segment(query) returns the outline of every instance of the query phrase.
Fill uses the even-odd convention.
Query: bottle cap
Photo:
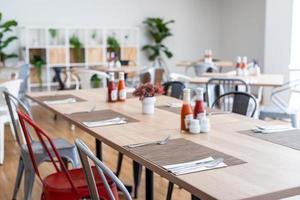
[[[109,75],[109,79],[112,81],[114,81],[114,72],[110,72]]]
[[[243,60],[242,59],[239,55],[237,58],[237,63],[239,63]]]
[[[124,80],[124,72],[119,72],[119,80]]]
[[[242,59],[243,64],[244,63],[247,63],[247,57],[245,55]]]
[[[186,102],[190,102],[190,89],[186,88],[183,90],[183,100]]]
[[[197,88],[196,90],[197,98],[196,96],[197,100],[203,100],[203,95],[204,91],[203,88]]]

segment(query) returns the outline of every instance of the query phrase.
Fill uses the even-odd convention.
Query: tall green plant
[[[157,64],[161,67],[165,66],[165,63],[163,55],[164,55],[168,58],[172,58],[173,54],[163,43],[165,39],[173,35],[168,25],[173,23],[175,22],[174,20],[164,21],[164,19],[160,18],[147,18],[143,23],[147,25],[147,30],[150,36],[152,41],[151,44],[150,44],[143,46],[142,50],[146,51],[148,55],[148,59],[153,62],[153,65],[157,65]]]
[[[118,53],[119,49],[120,49],[120,45],[116,38],[112,36],[109,36],[107,39],[107,44],[108,48],[110,48],[112,52],[117,53]]]
[[[75,35],[73,35],[69,40],[70,45],[75,49],[75,53],[76,59],[77,61],[82,62],[83,60],[83,56],[81,52],[81,47],[82,49],[83,45],[80,41],[78,37]]]
[[[37,76],[40,87],[41,89],[42,85],[42,69],[43,67],[46,63],[43,58],[39,55],[34,55],[32,60],[31,63],[35,68],[37,72]]]
[[[15,36],[11,36],[5,37],[8,33],[12,31],[12,28],[17,26],[18,23],[14,20],[10,20],[3,22],[2,21],[2,14],[0,11],[0,62],[2,62],[4,66],[7,59],[15,58],[18,57],[17,54],[13,53],[5,53],[4,50],[7,47],[15,40],[17,40],[17,37]]]

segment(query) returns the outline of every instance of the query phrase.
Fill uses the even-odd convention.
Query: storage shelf
[[[33,59],[33,55],[37,54],[42,56],[46,63],[46,65],[43,69],[43,89],[47,88],[48,91],[51,91],[53,87],[52,81],[53,71],[53,67],[67,68],[74,67],[87,68],[91,66],[102,66],[106,64],[108,47],[106,43],[108,36],[114,36],[118,41],[121,48],[119,53],[120,59],[129,60],[135,63],[139,64],[139,53],[140,49],[139,42],[139,29],[136,27],[114,27],[110,28],[96,27],[87,27],[83,28],[77,27],[28,27],[19,28],[19,38],[23,41],[21,49],[23,49],[25,58],[28,63]],[[82,60],[78,57],[74,51],[74,48],[69,43],[69,39],[74,35],[79,38],[79,39],[82,44],[81,52],[82,56]],[[29,83],[29,89],[39,87],[39,83]],[[49,29],[56,29],[56,36],[51,35]],[[36,78],[33,76],[32,81]]]

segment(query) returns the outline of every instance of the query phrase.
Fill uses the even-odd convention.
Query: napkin
[[[89,121],[83,122],[83,124],[90,128],[95,127],[103,126],[114,125],[123,124],[127,123],[124,118],[117,117],[115,118],[106,120],[94,121]]]
[[[267,125],[265,126],[257,126],[257,128],[252,129],[253,132],[260,133],[269,133],[280,132],[292,130],[296,129],[292,127],[287,125]]]
[[[69,98],[65,99],[57,100],[44,101],[45,104],[52,105],[60,104],[75,103],[76,101],[76,99],[74,98]]]
[[[170,102],[172,103],[167,103],[167,106],[170,107],[177,108],[181,108],[182,107],[182,103],[180,102],[181,103],[174,102]]]
[[[182,163],[178,164],[168,165],[162,166],[166,169],[172,173],[176,175],[181,175],[196,172],[202,171],[219,168],[226,167],[227,165],[223,162],[221,162],[215,166],[212,167],[206,162],[213,161],[215,160],[211,157],[209,157],[207,158],[190,162]]]

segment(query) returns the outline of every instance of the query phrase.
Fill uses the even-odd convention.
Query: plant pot
[[[145,114],[149,115],[154,114],[154,110],[156,99],[155,97],[147,97],[143,99],[142,102],[142,110],[143,114]]]

